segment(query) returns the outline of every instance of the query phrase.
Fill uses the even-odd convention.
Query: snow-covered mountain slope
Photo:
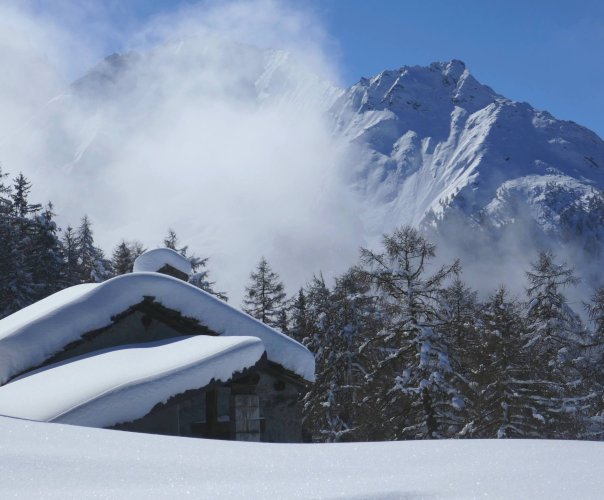
[[[499,225],[511,222],[517,196],[533,208],[532,216],[549,231],[554,231],[559,213],[545,194],[553,185],[564,189],[564,198],[559,199],[561,205],[584,204],[591,197],[601,197],[600,189],[604,188],[604,142],[596,134],[572,122],[557,120],[547,112],[535,110],[528,104],[509,100],[477,81],[461,61],[454,60],[446,63],[435,63],[427,67],[405,67],[395,71],[386,71],[370,79],[363,79],[339,97],[333,107],[337,130],[363,147],[363,158],[357,167],[357,184],[363,193],[374,219],[390,219],[393,224],[407,223],[420,224],[430,215],[441,220],[447,210],[456,209],[476,221],[488,218]]]
[[[591,131],[573,122],[558,120],[545,111],[536,110],[526,103],[511,101],[476,80],[461,61],[434,63],[427,67],[405,67],[363,79],[348,89],[338,89],[298,68],[285,52],[260,50],[245,46],[227,46],[229,57],[220,56],[235,66],[245,65],[246,80],[218,79],[229,84],[215,89],[203,71],[205,52],[199,51],[200,66],[189,70],[196,77],[190,91],[215,92],[241,96],[242,102],[276,100],[309,104],[328,110],[334,126],[334,135],[350,141],[360,152],[351,166],[355,189],[361,194],[364,207],[363,217],[368,234],[378,234],[402,223],[420,224],[426,221],[442,220],[448,210],[459,210],[472,221],[490,222],[499,227],[517,219],[517,200],[521,199],[531,207],[528,215],[549,233],[560,236],[559,211],[568,207],[585,208],[591,199],[603,200],[600,190],[604,188],[604,141]],[[73,86],[75,96],[113,97],[135,108],[136,99],[123,100],[124,93],[130,96],[142,74],[154,70],[146,65],[154,56],[112,55]],[[554,190],[564,190],[563,198],[551,199]],[[177,46],[170,64],[178,65]],[[161,94],[162,87],[148,90]]]
[[[604,457],[604,444],[597,442],[510,440],[465,440],[330,444],[286,444],[248,443],[161,436],[27,421],[0,417],[0,473],[0,496],[4,498],[44,499],[99,498],[198,498],[253,499],[470,499],[485,498],[508,499],[601,499],[604,484],[600,466]]]

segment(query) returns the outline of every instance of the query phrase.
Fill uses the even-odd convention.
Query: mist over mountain
[[[47,105],[3,146],[4,162],[13,171],[21,170],[41,185],[40,194],[54,201],[62,220],[74,220],[87,212],[94,222],[100,242],[108,249],[124,236],[157,245],[170,226],[198,253],[211,256],[215,277],[235,297],[260,254],[268,257],[292,290],[321,269],[328,277],[354,263],[359,245],[375,245],[380,235],[403,223],[424,227],[437,242],[442,260],[459,256],[473,285],[480,287],[485,272],[489,274],[488,289],[501,280],[520,287],[525,269],[540,249],[551,248],[576,267],[591,285],[599,280],[604,210],[604,141],[588,129],[508,99],[476,80],[461,61],[434,63],[427,67],[404,67],[361,80],[350,88],[340,88],[288,53],[213,39],[185,39],[163,44],[149,51],[110,55]]]

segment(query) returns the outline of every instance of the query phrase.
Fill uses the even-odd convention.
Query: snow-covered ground
[[[411,499],[467,499],[478,498],[501,499],[600,499],[604,490],[604,444],[593,442],[512,440],[489,441],[471,440],[312,445],[243,443],[157,436],[26,421],[0,417],[0,498],[211,498],[280,499],[284,498]]]

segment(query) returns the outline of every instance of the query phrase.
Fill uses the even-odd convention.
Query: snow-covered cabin
[[[50,296],[0,321],[0,414],[27,419],[164,434],[268,442],[294,442],[303,441],[299,395],[306,385],[314,380],[314,357],[306,348],[292,339],[185,281],[191,271],[190,262],[171,249],[157,249],[145,253],[136,260],[133,273],[119,276],[102,283],[77,285]]]

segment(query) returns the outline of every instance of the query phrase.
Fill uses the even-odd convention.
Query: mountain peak
[[[465,63],[460,60],[454,59],[450,61],[445,63],[440,63],[442,70],[443,74],[452,78],[459,80],[466,71],[466,67]]]

